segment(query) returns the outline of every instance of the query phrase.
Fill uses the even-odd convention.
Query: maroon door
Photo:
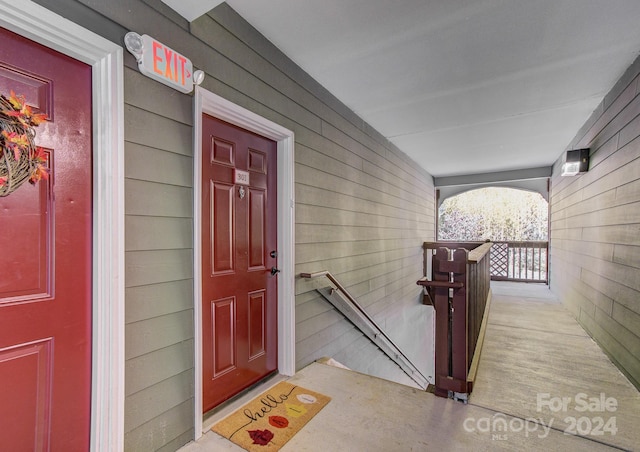
[[[0,93],[9,95],[10,90],[23,95],[31,106],[47,114],[52,120],[37,127],[36,144],[44,147],[49,156],[50,178],[32,187],[28,182],[0,202],[0,451],[43,451],[48,450],[85,451],[89,448],[90,425],[91,357],[91,249],[92,245],[91,224],[92,175],[91,168],[91,67],[0,28]]]
[[[270,140],[203,114],[202,252],[203,372],[203,412],[207,411],[251,385],[277,369],[277,275],[275,266],[277,262],[276,189],[276,143]]]

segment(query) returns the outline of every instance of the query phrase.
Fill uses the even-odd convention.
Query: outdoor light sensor
[[[587,172],[589,168],[589,150],[587,147],[586,149],[570,150],[566,152],[565,162],[562,166],[562,176],[574,176],[578,174],[582,174]]]

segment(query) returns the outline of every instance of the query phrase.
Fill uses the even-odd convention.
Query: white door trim
[[[123,125],[123,60],[121,47],[28,0],[0,0],[0,26],[26,37],[92,66],[93,136],[93,279],[91,445],[91,451],[122,451],[124,440],[124,152]]]
[[[278,372],[289,377],[295,373],[295,317],[294,276],[294,136],[293,132],[277,124],[202,88],[196,86],[194,113],[194,283],[195,403],[195,439],[201,438],[203,417],[202,408],[202,392],[203,388],[202,375],[202,324],[201,291],[202,284],[201,263],[202,250],[200,244],[202,215],[200,202],[202,198],[201,184],[202,140],[202,114],[204,113],[271,139],[277,142],[278,162],[277,212],[278,222],[278,267],[281,271],[278,283]]]

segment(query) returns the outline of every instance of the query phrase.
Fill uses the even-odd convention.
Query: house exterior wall
[[[560,177],[562,157],[554,164],[551,189],[550,287],[575,315],[584,328],[598,343],[635,386],[640,388],[640,84],[640,61],[637,60],[616,84],[575,137],[568,149],[590,148],[590,170],[585,174],[574,177]]]
[[[336,275],[358,299],[424,369],[429,369],[429,347],[424,344],[424,333],[432,322],[430,308],[420,305],[420,289],[415,283],[422,275],[421,242],[435,239],[433,179],[302,71],[225,4],[190,24],[159,0],[35,0],[39,4],[120,45],[128,30],[150,35],[191,59],[195,67],[207,72],[203,87],[295,132],[296,242],[296,273],[328,269]],[[124,85],[126,302],[125,450],[175,450],[193,438],[194,387],[193,260],[193,99],[139,74],[134,58],[125,51]],[[298,369],[323,356],[331,356],[355,368],[383,375],[390,373],[388,365],[347,322],[315,292],[316,283],[296,281],[296,362]]]

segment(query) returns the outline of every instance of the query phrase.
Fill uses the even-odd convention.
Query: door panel
[[[213,377],[215,378],[225,373],[234,369],[236,364],[235,341],[236,336],[235,327],[235,316],[236,308],[235,297],[219,300],[212,303],[212,308],[213,342],[215,346],[213,350]]]
[[[264,138],[203,114],[203,182],[202,269],[203,279],[202,296],[203,320],[203,411],[207,411],[255,383],[277,369],[277,276],[271,275],[271,268],[277,265],[276,183],[276,142]]]
[[[2,441],[2,445],[11,444],[12,449],[1,450],[47,450],[48,445],[46,440],[49,436],[49,427],[51,423],[51,395],[53,359],[52,352],[53,347],[52,339],[46,339],[37,342],[10,347],[0,350],[0,381],[10,386],[13,398],[21,401],[15,404],[10,414],[4,409],[0,418],[0,424],[5,432],[11,432],[12,437],[11,441]]]
[[[248,202],[249,202],[248,220],[249,226],[249,269],[257,271],[265,269],[265,237],[264,230],[265,222],[266,194],[264,190],[250,189]]]
[[[0,205],[2,209],[0,213],[0,231],[16,231],[11,238],[11,249],[15,253],[10,261],[12,277],[3,277],[0,281],[0,305],[47,298],[51,297],[53,292],[52,257],[52,223],[53,217],[47,213],[52,211],[53,205],[49,181],[43,181],[35,187],[25,187],[4,198],[0,198]],[[49,149],[47,153],[51,169],[53,156]],[[2,250],[5,258],[7,257],[6,250]]]
[[[8,196],[0,199],[0,251],[3,264],[0,280],[0,430],[0,450],[50,450],[83,451],[89,449],[91,382],[91,248],[92,244],[91,97],[91,67],[0,28],[0,92],[7,96],[11,90],[25,97],[29,105],[47,114],[50,120],[37,128],[36,144],[45,148],[49,156],[50,177],[34,186],[27,183]]]
[[[266,293],[263,289],[249,294],[249,345],[250,349],[249,358],[251,360],[257,358],[265,353],[265,343],[267,327],[265,314],[266,312]]]
[[[232,272],[234,269],[234,255],[235,245],[233,207],[233,201],[234,187],[231,185],[222,184],[211,182],[211,217],[213,225],[209,230],[217,233],[211,234],[209,243],[211,257],[212,255],[211,274],[213,275]]]

